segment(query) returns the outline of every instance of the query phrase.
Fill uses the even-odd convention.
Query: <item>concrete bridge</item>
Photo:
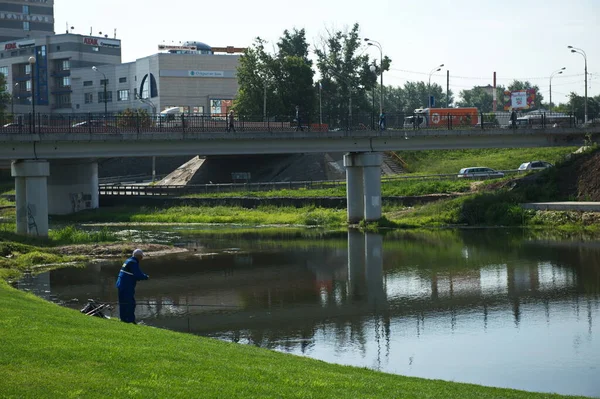
[[[77,128],[38,126],[34,129],[17,129],[0,131],[0,161],[11,161],[12,175],[15,179],[17,210],[17,233],[47,236],[48,228],[48,214],[66,214],[80,210],[98,207],[98,159],[112,157],[138,157],[188,155],[284,154],[303,153],[345,152],[348,210],[348,221],[353,224],[361,220],[374,221],[381,217],[381,190],[380,171],[383,151],[410,150],[579,146],[600,141],[600,127],[579,128],[485,129],[472,128],[448,130],[433,129],[399,130],[296,131],[288,125],[269,126],[268,130],[253,126],[252,130],[229,132],[209,126],[175,127],[138,126],[126,128],[102,126]]]

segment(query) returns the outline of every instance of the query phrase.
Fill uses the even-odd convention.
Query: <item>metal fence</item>
[[[204,184],[194,185],[141,185],[119,184],[105,184],[100,186],[100,194],[114,196],[180,196],[194,194],[203,194],[247,192],[273,191],[289,189],[289,190],[308,189],[327,189],[339,187],[345,187],[346,180],[328,180],[326,181],[301,181],[279,182],[235,183]],[[448,180],[463,179],[456,173],[451,174],[415,175],[403,175],[386,177],[382,178],[382,184],[401,181],[432,180]],[[496,177],[495,175],[482,175],[474,177],[469,177],[470,180],[481,180]],[[506,174],[505,175],[518,173],[518,170],[504,170],[499,172]]]
[[[322,122],[310,118],[302,119],[298,122],[293,116],[270,116],[266,119],[262,116],[236,116],[231,127],[225,117],[202,114],[180,114],[169,119],[158,115],[131,115],[77,114],[49,114],[37,113],[33,114],[0,115],[0,133],[32,134],[55,133],[97,133],[101,134],[183,132],[197,133],[208,132],[236,133],[241,132],[286,132],[303,131],[312,132],[380,130],[378,120],[370,113],[355,114],[346,118],[336,118],[325,115]],[[455,109],[448,109],[447,114],[443,110],[431,115],[399,113],[386,114],[385,130],[428,130],[432,129],[445,130],[459,129],[464,130],[474,129],[485,130],[505,128],[542,128],[553,127],[560,128],[583,126],[572,114],[568,115],[550,112],[521,115],[514,124],[510,123],[505,115],[486,113],[466,114],[462,115]],[[590,126],[600,126],[600,118],[589,122]]]

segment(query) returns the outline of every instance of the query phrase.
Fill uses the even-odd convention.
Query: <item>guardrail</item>
[[[369,112],[353,115],[351,119],[340,117],[324,117],[325,123],[315,123],[309,117],[299,123],[291,116],[270,116],[265,120],[263,116],[236,116],[232,123],[223,116],[200,114],[181,114],[168,116],[141,114],[132,116],[95,114],[34,114],[20,114],[0,116],[0,133],[26,134],[63,133],[95,133],[100,134],[186,132],[192,133],[215,132],[291,132],[299,130],[311,132],[379,130],[372,122],[372,116]],[[569,128],[583,126],[575,116],[548,112],[531,115],[518,119],[513,126],[506,118],[499,118],[497,114],[485,113],[457,115],[455,108],[452,113],[437,112],[430,118],[408,113],[393,113],[386,116],[386,130],[494,130],[502,128],[544,128],[548,127]],[[600,126],[600,120],[591,120],[589,126]],[[408,118],[413,118],[414,123],[407,122]]]
[[[325,189],[345,186],[346,180],[329,180],[327,181],[301,181],[279,182],[247,183],[231,183],[188,185],[123,185],[119,184],[111,185],[104,185],[100,187],[100,194],[114,196],[180,196],[194,194],[202,194],[269,191],[274,191],[288,189],[292,190],[305,189]],[[445,174],[425,175],[417,176],[405,175],[383,178],[382,183],[386,183],[404,180],[456,180],[461,179],[456,172],[455,174]],[[475,177],[469,177],[470,180],[481,180],[495,177],[492,175],[487,175],[483,174]],[[518,170],[504,170],[500,171],[506,175],[518,173]]]
[[[130,175],[107,177],[99,178],[98,180],[100,185],[108,184],[125,183],[129,182],[138,183],[143,182],[152,181],[153,176],[148,174],[138,174],[134,175]],[[161,180],[168,175],[164,174],[162,175],[154,175],[155,181]]]

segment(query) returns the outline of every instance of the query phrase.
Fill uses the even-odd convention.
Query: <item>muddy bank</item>
[[[64,255],[81,255],[96,258],[130,257],[134,249],[141,248],[146,256],[158,256],[172,254],[189,252],[184,248],[180,248],[167,245],[147,243],[134,243],[128,242],[126,243],[92,244],[82,244],[62,246],[55,248],[55,252]]]

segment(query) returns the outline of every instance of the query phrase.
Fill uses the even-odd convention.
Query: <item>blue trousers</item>
[[[129,290],[118,289],[119,308],[119,312],[121,321],[129,323],[135,323],[135,313],[136,303],[133,292]]]

